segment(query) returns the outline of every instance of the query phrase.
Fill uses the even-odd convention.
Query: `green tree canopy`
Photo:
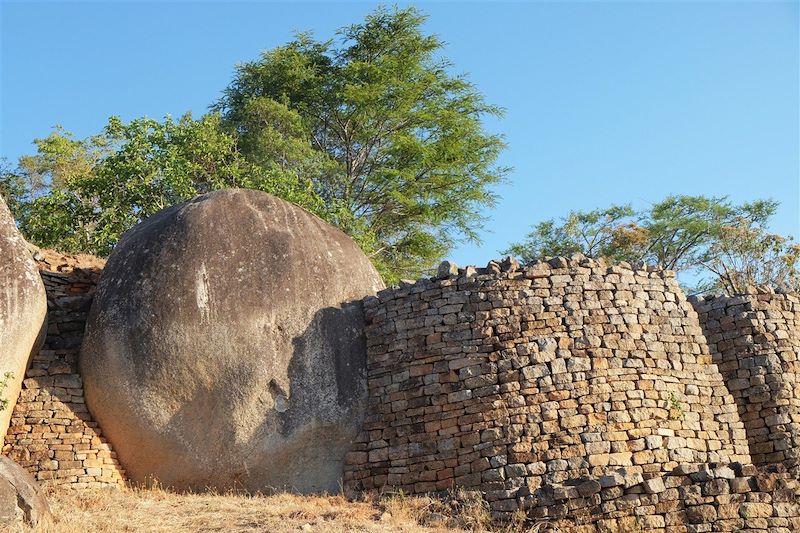
[[[15,218],[19,218],[28,195],[28,188],[27,183],[23,176],[13,170],[6,158],[0,158],[0,194],[7,204],[12,214]]]
[[[800,291],[800,246],[792,238],[768,232],[766,226],[769,216],[764,217],[745,213],[729,220],[711,247],[710,252],[702,265],[715,276],[700,289],[708,290],[722,290],[730,294],[743,293],[753,286],[762,285],[796,291]]]
[[[20,159],[15,169],[5,166],[0,174],[0,189],[10,200],[24,234],[38,245],[107,255],[125,230],[158,210],[204,192],[225,187],[246,187],[266,191],[303,206],[343,229],[357,241],[389,282],[420,274],[433,267],[456,242],[463,239],[477,240],[481,224],[480,209],[495,202],[491,188],[507,171],[495,164],[504,145],[501,137],[485,132],[482,119],[500,115],[463,76],[451,74],[452,65],[440,55],[444,44],[421,30],[425,18],[416,9],[378,9],[362,22],[339,30],[332,41],[316,41],[308,34],[299,34],[291,43],[263,52],[260,59],[236,67],[234,79],[208,114],[196,120],[188,114],[178,120],[141,118],[126,123],[113,116],[100,134],[79,140],[58,126],[48,137],[34,140],[38,152]]]
[[[535,225],[524,242],[513,244],[506,252],[530,261],[544,256],[565,255],[577,252],[593,257],[603,257],[636,263],[641,262],[659,265],[700,280],[696,285],[687,288],[691,293],[721,290],[733,294],[755,285],[767,285],[800,290],[799,264],[800,248],[789,238],[769,233],[766,226],[778,206],[777,202],[764,200],[737,205],[724,198],[711,198],[700,196],[671,196],[643,210],[637,212],[627,205],[585,212],[573,212],[561,220],[548,220]]]
[[[36,244],[63,250],[107,254],[125,231],[140,221],[166,207],[212,190],[228,187],[244,187],[260,189],[288,199],[324,216],[324,204],[311,188],[311,182],[302,177],[302,164],[255,166],[245,160],[237,148],[235,137],[222,128],[219,114],[212,113],[195,120],[188,114],[176,121],[168,117],[163,121],[144,118],[125,123],[113,116],[101,134],[84,140],[77,140],[69,133],[58,127],[45,139],[35,141],[38,149],[36,155],[22,158],[16,170],[4,169],[0,183],[11,189],[12,184],[25,184],[25,190],[15,189],[15,214],[25,235]],[[282,138],[285,157],[302,162],[303,154],[295,155],[292,137]]]
[[[422,33],[424,18],[415,8],[389,10],[380,8],[360,23],[339,30],[335,41],[316,41],[308,34],[299,34],[293,42],[263,53],[260,59],[237,67],[235,77],[214,109],[222,111],[226,124],[239,136],[244,157],[258,166],[274,160],[275,143],[269,129],[281,130],[269,115],[279,105],[299,115],[299,121],[290,125],[306,135],[320,162],[316,172],[308,175],[317,193],[335,210],[334,221],[355,237],[389,281],[415,275],[432,267],[461,238],[476,240],[480,226],[479,209],[495,202],[491,188],[506,172],[495,163],[504,145],[501,137],[484,132],[482,119],[501,115],[498,108],[487,104],[480,93],[462,76],[452,75],[450,63],[438,56],[444,44],[436,37]]]
[[[584,212],[572,212],[559,222],[555,220],[548,220],[538,223],[528,235],[526,241],[512,245],[505,253],[519,257],[525,262],[530,262],[545,256],[566,256],[579,252],[591,257],[618,257],[622,251],[618,243],[619,231],[635,214],[631,206],[625,205]],[[628,257],[623,253],[621,259]]]

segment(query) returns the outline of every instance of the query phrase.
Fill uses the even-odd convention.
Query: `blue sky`
[[[507,183],[497,189],[501,199],[496,209],[485,212],[487,222],[482,245],[463,244],[450,255],[459,264],[484,264],[511,242],[522,239],[532,223],[572,211],[630,202],[640,208],[671,194],[728,195],[737,202],[770,197],[783,202],[771,229],[800,238],[799,2],[627,2],[501,3],[415,3],[430,16],[426,28],[447,42],[445,54],[485,94],[488,101],[506,108],[505,118],[487,123],[489,130],[505,134],[509,145],[500,163],[514,167]],[[320,38],[331,37],[336,28],[362,19],[376,3],[70,2],[2,2],[1,155],[13,160],[32,151],[32,138],[45,136],[56,123],[82,137],[98,132],[111,114],[124,117],[202,114],[230,80],[234,65],[291,39],[293,29],[310,29]]]

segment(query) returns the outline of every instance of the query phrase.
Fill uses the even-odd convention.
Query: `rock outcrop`
[[[19,529],[24,525],[43,531],[52,523],[52,517],[46,500],[32,476],[20,466],[5,456],[0,456],[0,529],[6,531]]]
[[[158,213],[126,234],[112,254],[103,273],[89,317],[80,360],[87,404],[116,450],[130,480],[140,483],[156,477],[163,485],[181,489],[234,488],[257,490],[284,488],[306,492],[339,490],[344,456],[361,427],[366,401],[366,350],[361,299],[383,287],[380,277],[354,242],[342,232],[300,208],[265,193],[243,190],[225,190],[210,193]]]
[[[48,326],[44,344],[30,361],[6,436],[2,452],[30,473],[38,481],[53,486],[76,489],[121,486],[124,482],[124,471],[120,468],[114,451],[89,413],[84,400],[82,381],[78,371],[78,358],[86,322],[96,286],[105,261],[90,255],[66,255],[48,250],[35,250],[34,256],[47,292]]]
[[[4,200],[0,196],[0,348],[0,431],[0,437],[5,435],[10,421],[12,410],[16,402],[30,357],[38,348],[43,337],[46,321],[47,305],[44,286],[24,239],[17,229],[15,222]]]

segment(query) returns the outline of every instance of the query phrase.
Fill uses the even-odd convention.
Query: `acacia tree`
[[[606,257],[619,260],[657,264],[681,274],[693,274],[700,277],[699,284],[686,288],[690,293],[720,290],[733,294],[753,285],[766,285],[800,288],[799,264],[800,248],[789,238],[769,233],[765,228],[778,206],[777,202],[765,200],[736,205],[724,198],[711,198],[700,196],[671,196],[637,213],[628,206],[618,206],[586,212],[573,212],[559,221],[549,220],[537,224],[523,242],[512,245],[506,252],[530,261],[539,257],[580,252],[593,257]]]
[[[714,281],[706,289],[721,289],[731,295],[746,292],[754,286],[762,285],[794,291],[800,291],[800,245],[788,237],[770,233],[766,228],[766,220],[744,215],[736,217],[723,227],[719,237],[712,246],[708,259],[702,265],[715,275]]]
[[[571,212],[559,222],[555,220],[547,220],[536,224],[524,242],[514,244],[503,253],[519,257],[525,262],[530,262],[545,256],[566,256],[579,252],[591,257],[616,257],[620,259],[629,259],[628,247],[619,246],[620,230],[625,227],[625,222],[635,214],[631,206],[625,205],[584,212]]]
[[[309,175],[315,190],[332,210],[332,220],[355,238],[389,281],[418,274],[432,267],[459,239],[477,240],[480,223],[479,210],[494,203],[491,186],[501,180],[506,170],[495,164],[504,145],[502,139],[483,130],[482,119],[501,115],[498,108],[487,104],[481,94],[462,76],[452,75],[450,62],[439,57],[443,44],[437,37],[421,32],[425,17],[413,8],[389,10],[380,8],[360,23],[339,30],[335,41],[316,41],[308,34],[299,34],[294,41],[263,53],[260,59],[237,67],[235,77],[214,109],[221,111],[228,126],[238,135],[245,159],[258,165],[273,159],[274,144],[262,132],[272,124],[267,113],[254,120],[254,110],[270,110],[280,106],[296,114],[313,150],[325,156],[324,171]]]

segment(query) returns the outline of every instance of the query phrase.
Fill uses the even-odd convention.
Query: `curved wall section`
[[[712,363],[696,314],[682,293],[671,272],[612,267],[581,257],[570,260],[558,258],[517,270],[513,263],[459,271],[458,275],[387,290],[366,301],[370,411],[359,443],[348,457],[345,484],[352,490],[368,490],[389,485],[413,493],[460,487],[481,490],[496,512],[524,507],[526,498],[540,487],[600,476],[621,466],[648,479],[671,471],[680,464],[750,461],[745,433],[734,403],[716,366]]]
[[[737,406],[746,429],[752,461],[757,465],[782,464],[792,470],[800,466],[800,357],[800,295],[766,291],[730,297],[723,296],[692,299],[705,332],[712,356],[720,369]]]

